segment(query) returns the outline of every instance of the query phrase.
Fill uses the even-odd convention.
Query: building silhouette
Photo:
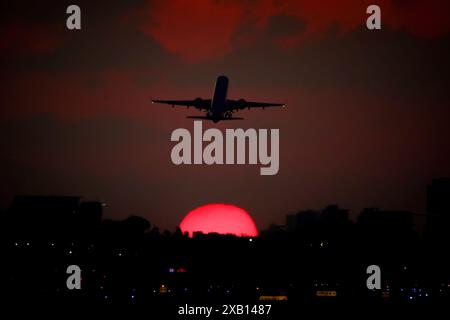
[[[422,236],[415,231],[412,212],[365,208],[354,223],[349,220],[349,211],[334,204],[319,210],[302,210],[286,217],[286,226],[272,225],[257,237],[248,238],[217,234],[197,234],[192,238],[182,234],[181,230],[161,232],[143,217],[131,216],[122,220],[102,220],[103,206],[102,202],[83,202],[80,197],[48,196],[16,196],[2,219],[0,250],[3,256],[4,279],[0,293],[8,295],[13,302],[38,301],[42,303],[67,302],[81,302],[107,304],[140,304],[154,308],[201,301],[220,303],[231,301],[254,303],[270,298],[288,300],[293,312],[298,304],[311,305],[335,303],[365,304],[382,306],[392,304],[440,302],[447,301],[450,296],[448,242],[443,241],[448,235],[448,180],[437,180],[427,189],[429,210],[428,225],[429,234]],[[66,267],[73,264],[79,265],[83,273],[82,290],[74,292],[66,289]],[[366,288],[366,268],[374,263],[382,268],[382,289],[373,291]]]
[[[450,178],[441,178],[439,179],[433,179],[431,185],[427,187],[427,212],[431,215],[450,216]]]
[[[313,229],[319,226],[325,227],[326,226],[341,227],[347,225],[349,222],[349,210],[340,208],[338,205],[333,204],[328,206],[321,210],[314,210],[310,209],[306,210],[301,210],[294,214],[286,215],[286,228],[287,232],[304,231],[308,229]]]
[[[15,196],[10,207],[5,214],[5,218],[10,229],[10,232],[25,238],[58,238],[86,236],[95,232],[101,226],[103,205],[101,202],[81,202],[81,197],[67,196],[36,196],[20,195]]]
[[[450,244],[450,178],[441,178],[439,179],[433,179],[432,184],[427,187],[427,220],[425,228],[425,235],[429,241],[433,242],[434,246],[444,246]]]

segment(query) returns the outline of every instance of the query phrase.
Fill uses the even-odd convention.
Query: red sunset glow
[[[250,215],[243,209],[233,205],[223,204],[209,204],[194,209],[186,215],[180,224],[180,228],[183,233],[188,232],[190,237],[192,237],[193,233],[199,231],[206,234],[208,233],[231,234],[238,236],[245,236],[252,237],[258,235],[258,231],[254,222]]]

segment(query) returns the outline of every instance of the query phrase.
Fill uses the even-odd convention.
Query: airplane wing
[[[285,107],[286,105],[282,103],[275,103],[257,102],[247,101],[243,99],[239,99],[241,100],[229,100],[227,101],[229,110],[240,110],[248,108],[248,109],[253,108],[257,108],[276,107]]]
[[[167,105],[177,106],[194,107],[198,109],[206,110],[210,109],[211,104],[211,100],[210,99],[206,99],[196,98],[198,99],[190,100],[152,100],[152,103],[169,104]]]

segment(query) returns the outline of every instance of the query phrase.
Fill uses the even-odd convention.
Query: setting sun
[[[208,204],[194,209],[187,214],[179,225],[183,233],[188,232],[190,237],[192,237],[194,232],[227,234],[232,234],[238,236],[242,236],[253,237],[258,235],[258,230],[251,216],[243,209],[233,205],[223,204]]]

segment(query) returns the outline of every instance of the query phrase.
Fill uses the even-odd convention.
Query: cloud
[[[0,49],[3,54],[8,53],[11,55],[16,55],[29,56],[37,54],[45,54],[53,51],[63,45],[65,37],[53,26],[49,24],[31,22],[20,19],[17,19],[4,24],[0,27],[0,37],[2,40],[0,43]]]
[[[367,16],[366,9],[373,1],[350,0],[334,1],[329,0],[319,1],[293,0],[280,1],[274,0],[260,0],[248,2],[207,0],[191,1],[177,0],[173,1],[147,1],[145,7],[138,15],[138,29],[156,41],[169,52],[189,62],[199,62],[218,59],[228,54],[237,48],[250,43],[259,37],[270,34],[274,17],[279,16],[296,19],[302,23],[292,24],[292,30],[287,34],[273,34],[272,41],[266,45],[281,44],[285,46],[298,46],[329,35],[343,36],[365,25]],[[450,21],[446,15],[450,6],[448,2],[442,0],[420,1],[382,0],[377,2],[382,11],[382,24],[384,29],[405,32],[415,37],[440,37],[450,32]]]
[[[181,0],[173,1],[156,1],[148,4],[146,10],[142,15],[139,27],[142,32],[151,37],[163,45],[168,52],[178,55],[190,61],[198,61],[220,57],[228,53],[232,50],[232,41],[233,35],[236,31],[239,24],[243,17],[245,6],[236,2],[205,0],[193,1],[189,2]]]
[[[149,86],[138,86],[132,74],[125,72],[103,72],[27,72],[10,75],[7,82],[0,88],[3,106],[0,115],[6,117],[14,117],[45,112],[54,113],[63,118],[74,119],[102,114],[129,116],[140,114],[150,108]]]

